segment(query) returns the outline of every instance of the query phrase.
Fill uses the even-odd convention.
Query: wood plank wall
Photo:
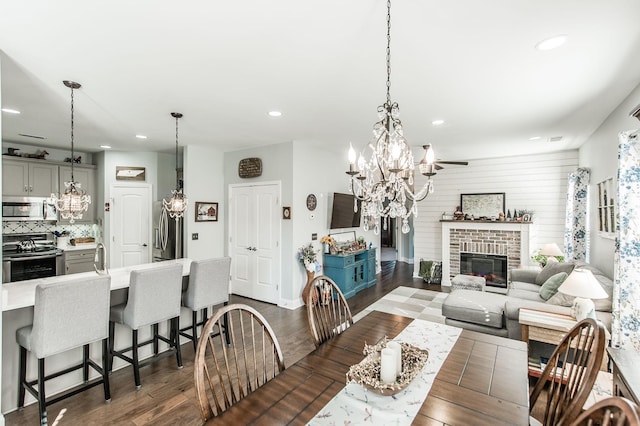
[[[534,211],[530,242],[530,249],[532,253],[545,243],[554,242],[563,248],[567,179],[568,174],[578,167],[578,150],[570,150],[546,154],[506,157],[470,161],[468,166],[447,166],[434,177],[435,192],[418,204],[418,217],[414,219],[414,275],[417,276],[420,259],[441,260],[441,226],[440,221],[443,212],[451,213],[460,204],[460,193],[478,193],[505,192],[506,209],[513,210],[529,209]],[[426,181],[421,175],[417,180],[416,187],[421,187]]]

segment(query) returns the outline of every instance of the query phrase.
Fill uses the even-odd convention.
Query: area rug
[[[400,286],[395,289],[354,316],[354,321],[356,321],[374,310],[394,314],[440,323],[444,323],[444,318],[442,315],[442,303],[448,294],[440,292]]]

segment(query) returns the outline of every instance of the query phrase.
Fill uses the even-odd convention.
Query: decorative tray
[[[376,393],[387,396],[396,394],[407,387],[425,365],[429,355],[428,351],[403,342],[399,342],[402,350],[402,372],[396,379],[395,383],[384,383],[380,382],[380,352],[390,340],[386,337],[377,344],[372,346],[365,344],[363,352],[365,358],[359,363],[350,367],[349,371],[345,374],[347,383],[351,382],[355,382]]]

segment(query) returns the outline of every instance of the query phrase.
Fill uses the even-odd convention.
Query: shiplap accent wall
[[[447,166],[434,177],[435,192],[418,204],[418,217],[414,219],[414,275],[417,276],[420,259],[442,260],[441,218],[443,211],[451,214],[460,203],[460,193],[480,193],[505,192],[506,210],[525,209],[534,211],[530,237],[530,248],[531,254],[545,243],[554,242],[563,248],[567,179],[568,173],[578,168],[578,150],[572,150],[545,154],[495,158],[491,159],[471,160],[468,166]],[[426,181],[421,175],[415,185],[419,187]],[[523,264],[528,264],[527,259],[522,259]]]

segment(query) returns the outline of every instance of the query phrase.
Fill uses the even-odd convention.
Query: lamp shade
[[[561,250],[556,243],[548,243],[543,246],[540,250],[539,254],[547,256],[564,256],[564,254]]]
[[[558,291],[571,296],[590,299],[597,299],[608,298],[607,294],[590,270],[575,268],[558,289]]]

